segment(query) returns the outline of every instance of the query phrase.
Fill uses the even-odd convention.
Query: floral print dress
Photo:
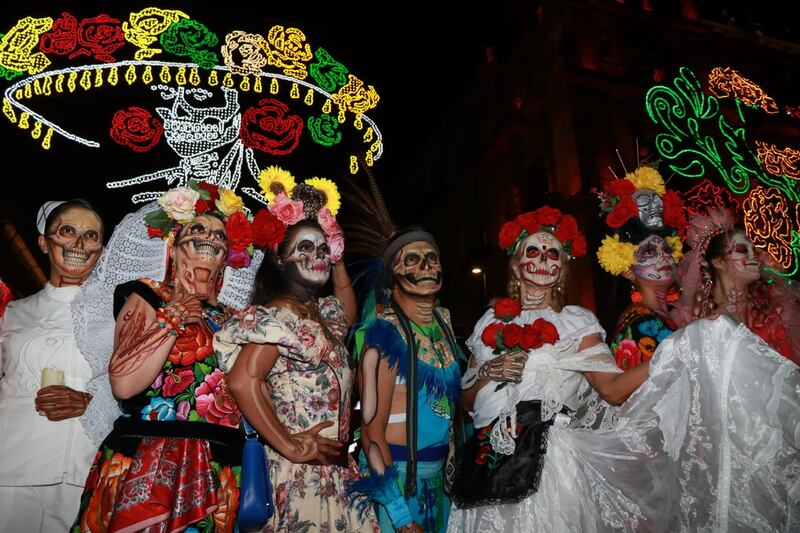
[[[243,345],[250,343],[272,344],[278,347],[279,357],[267,378],[267,385],[272,403],[279,419],[291,434],[299,433],[323,422],[332,421],[333,425],[322,430],[320,436],[341,441],[348,441],[354,373],[348,364],[348,353],[342,341],[346,332],[346,322],[341,301],[331,296],[320,300],[318,305],[320,319],[335,338],[335,342],[329,339],[318,322],[302,318],[287,308],[269,308],[254,306],[236,315],[215,335],[214,346],[216,355],[225,371],[230,371]],[[348,455],[347,466],[300,464],[291,462],[267,445],[276,512],[263,531],[268,533],[289,531],[296,533],[378,531],[372,508],[357,509],[348,502],[347,486],[358,478],[358,469],[353,459]]]
[[[243,435],[239,428],[241,418],[237,407],[227,388],[226,376],[218,366],[212,347],[214,320],[204,323],[187,325],[183,334],[179,335],[159,375],[149,387],[134,397],[120,402],[124,415],[118,419],[113,430],[101,445],[87,479],[78,518],[72,528],[71,533],[117,531],[170,531],[232,532],[237,530],[236,513],[238,506],[240,469]],[[145,279],[119,286],[115,294],[117,314],[127,296],[135,292],[156,309],[172,298],[172,288]],[[223,308],[207,306],[203,309],[208,316],[227,317]]]
[[[650,308],[640,305],[633,305],[626,310],[620,318],[615,329],[611,346],[611,350],[617,364],[622,370],[627,371],[649,360],[662,340],[671,334],[677,328],[670,319],[654,312]]]

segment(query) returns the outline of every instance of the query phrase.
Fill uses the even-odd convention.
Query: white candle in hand
[[[64,372],[54,368],[46,367],[41,370],[41,388],[53,385],[64,385]]]

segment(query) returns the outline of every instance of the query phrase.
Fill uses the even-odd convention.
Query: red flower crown
[[[553,234],[560,242],[567,253],[572,257],[580,257],[586,254],[586,241],[584,236],[580,231],[574,217],[562,213],[557,209],[548,206],[544,206],[533,211],[521,214],[513,220],[504,224],[499,234],[499,246],[512,256],[519,242],[529,236],[541,231],[546,231]]]
[[[628,177],[613,180],[604,186],[602,191],[597,192],[600,203],[601,212],[606,214],[605,220],[610,228],[620,228],[632,218],[639,216],[639,210],[633,196],[638,189],[636,184]],[[663,225],[679,230],[685,226],[686,222],[683,206],[683,202],[678,193],[672,190],[666,190],[662,193],[658,190],[653,190],[660,196],[663,203]],[[658,177],[662,191],[666,188],[657,171],[652,170]]]

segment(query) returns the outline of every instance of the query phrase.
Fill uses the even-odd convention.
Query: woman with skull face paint
[[[135,531],[152,528],[168,531],[181,531],[188,528],[229,532],[236,530],[239,476],[243,437],[239,429],[240,415],[212,349],[213,334],[231,313],[218,299],[226,266],[243,269],[251,263],[252,231],[240,198],[231,191],[208,184],[191,182],[190,186],[173,188],[162,195],[156,209],[134,219],[145,222],[150,240],[162,237],[166,241],[162,251],[169,250],[166,280],[141,279],[117,285],[114,295],[115,328],[114,349],[107,367],[110,386],[123,412],[101,446],[88,477],[73,531]],[[114,234],[110,243],[125,242],[127,235]],[[137,258],[139,269],[148,260]],[[158,250],[161,241],[149,246]]]
[[[267,259],[259,272],[254,305],[233,318],[215,337],[215,350],[228,375],[231,391],[246,418],[266,441],[276,511],[263,531],[375,531],[377,527],[372,510],[358,510],[350,505],[345,486],[358,477],[357,467],[345,448],[349,433],[353,376],[344,338],[356,315],[356,302],[350,279],[342,262],[343,246],[342,233],[322,193],[308,184],[294,186],[290,198],[284,194],[275,198],[259,222],[264,228]],[[332,277],[333,296],[319,298],[320,292]]]
[[[84,412],[92,397],[85,390],[91,372],[88,363],[76,343],[73,326],[72,304],[95,265],[103,250],[103,223],[93,208],[81,199],[64,202],[47,202],[40,211],[37,223],[40,234],[39,247],[49,257],[50,277],[44,289],[32,296],[10,303],[0,322],[0,457],[0,530],[9,532],[66,530],[74,518],[84,482],[96,449],[87,436],[78,419]],[[62,382],[47,385],[45,375],[60,373]]]
[[[641,167],[625,177],[611,182],[600,195],[602,212],[606,213],[605,220],[612,230],[612,236],[606,236],[597,254],[601,267],[613,275],[621,275],[632,284],[631,303],[619,318],[612,337],[611,350],[620,368],[626,371],[650,359],[659,343],[677,328],[668,315],[668,305],[674,304],[678,298],[678,291],[674,274],[676,263],[682,256],[682,243],[677,230],[685,224],[681,199],[672,191],[667,191],[663,180],[655,168]],[[628,200],[633,197],[636,209],[626,209],[634,204]]]
[[[498,301],[479,321],[467,343],[473,355],[462,383],[467,404],[475,401],[471,413],[476,432],[465,445],[454,481],[454,503],[448,531],[577,531],[593,526],[599,515],[590,511],[577,484],[576,472],[569,457],[574,431],[567,427],[576,408],[578,390],[586,381],[610,403],[621,404],[647,377],[647,365],[622,374],[603,341],[604,331],[592,313],[585,309],[568,305],[562,308],[555,302],[565,283],[564,272],[568,258],[584,255],[586,244],[573,217],[546,206],[505,223],[500,233],[499,245],[509,253],[512,278],[509,291],[511,298]]]
[[[778,275],[769,276],[762,266],[761,256],[743,230],[735,227],[733,214],[729,211],[712,209],[706,214],[693,218],[689,227],[687,241],[691,249],[680,263],[679,272],[683,286],[683,297],[672,314],[680,327],[696,319],[725,315],[745,325],[778,352],[795,363],[800,364],[800,294],[784,283]]]

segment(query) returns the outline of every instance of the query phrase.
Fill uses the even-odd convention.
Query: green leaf
[[[201,420],[200,419],[200,417],[195,409],[191,409],[188,416],[188,421],[192,422]]]
[[[212,367],[208,365],[201,363],[197,363],[194,368],[195,378],[199,381],[203,381],[205,376],[211,373]]]

